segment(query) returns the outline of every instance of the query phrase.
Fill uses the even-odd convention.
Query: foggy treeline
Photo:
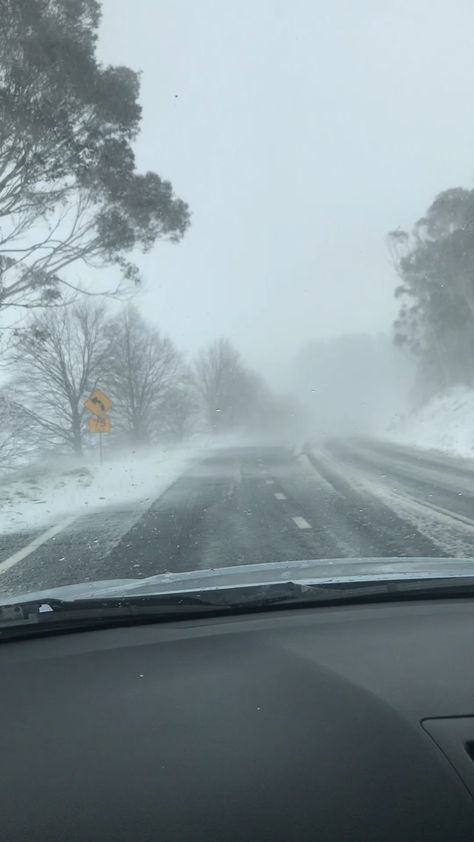
[[[83,404],[97,386],[112,399],[112,431],[108,436],[110,446],[137,446],[159,442],[177,442],[196,432],[228,433],[232,431],[270,434],[287,426],[294,408],[285,399],[276,397],[260,378],[245,366],[239,353],[227,339],[218,339],[203,349],[194,360],[187,361],[174,344],[130,304],[111,315],[105,305],[86,297],[78,303],[62,308],[45,310],[32,316],[27,324],[13,336],[7,357],[10,379],[0,395],[0,418],[2,422],[4,458],[19,448],[22,452],[69,451],[81,454],[84,448],[96,445],[95,434],[87,432],[88,413]]]
[[[103,297],[128,299],[140,282],[140,271],[132,259],[137,250],[148,251],[160,238],[179,242],[191,222],[187,204],[175,196],[171,183],[153,172],[138,173],[132,145],[140,130],[139,75],[125,66],[102,66],[95,55],[101,10],[98,0],[0,0],[2,23],[0,34],[0,318],[5,381],[0,394],[1,452],[3,465],[19,453],[66,450],[79,454],[94,441],[87,429],[84,401],[98,385],[113,400],[111,446],[181,440],[195,431],[272,430],[286,424],[294,408],[271,392],[263,381],[245,366],[237,350],[224,338],[212,342],[193,360],[186,360],[180,350],[132,305],[105,304]],[[105,276],[97,270],[110,268]]]
[[[394,292],[400,304],[392,335],[349,335],[306,343],[296,357],[292,370],[293,385],[304,397],[312,413],[314,433],[322,436],[384,431],[410,408],[418,408],[436,394],[458,385],[474,387],[474,190],[455,188],[440,193],[411,231],[396,230],[387,235],[390,253],[401,282]]]

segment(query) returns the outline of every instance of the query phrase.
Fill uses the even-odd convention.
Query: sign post
[[[111,432],[111,424],[110,419],[107,413],[112,406],[112,402],[108,396],[100,390],[96,389],[89,398],[85,401],[84,406],[93,414],[88,420],[88,428],[90,433],[97,433],[99,436],[99,454],[101,465],[103,461],[103,450],[102,435]]]

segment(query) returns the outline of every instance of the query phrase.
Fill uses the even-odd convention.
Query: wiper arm
[[[121,597],[89,598],[70,600],[52,599],[34,600],[0,606],[0,640],[37,632],[42,633],[52,630],[67,630],[131,624],[192,617],[239,613],[277,608],[317,605],[317,606],[416,599],[437,599],[463,596],[474,598],[474,577],[446,577],[433,579],[421,578],[417,579],[328,582],[317,583],[292,581],[262,585],[252,585],[185,592],[175,592],[152,595],[133,595]]]
[[[69,625],[95,619],[112,620],[116,617],[124,619],[143,618],[151,614],[155,620],[162,615],[168,618],[173,615],[208,612],[209,610],[238,611],[247,608],[251,609],[268,608],[274,605],[293,604],[308,601],[320,601],[333,600],[335,595],[344,598],[348,590],[353,595],[354,585],[344,583],[342,589],[337,583],[317,585],[288,582],[263,585],[248,585],[235,587],[141,595],[128,595],[121,597],[93,597],[70,600],[56,599],[30,600],[0,607],[0,637],[3,629],[11,630],[13,627],[39,625],[43,626],[56,625],[65,620]]]
[[[172,614],[178,615],[190,612],[201,612],[215,606],[226,607],[226,600],[208,598],[205,592],[184,592],[153,595],[97,598],[93,597],[70,600],[56,599],[30,600],[9,605],[0,605],[0,640],[5,631],[9,632],[13,629],[34,626],[48,627],[62,624],[73,625],[84,625],[91,621],[103,621],[108,624],[115,619],[146,619],[147,615],[152,615],[155,620],[162,614],[168,617]]]

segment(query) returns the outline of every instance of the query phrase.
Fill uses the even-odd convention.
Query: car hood
[[[342,559],[318,559],[251,564],[179,573],[164,573],[143,579],[115,579],[82,583],[18,594],[0,595],[0,604],[4,605],[16,601],[55,598],[69,600],[91,598],[116,598],[122,596],[141,596],[221,589],[250,586],[278,584],[285,582],[320,584],[366,581],[388,581],[461,577],[474,577],[474,559],[440,558],[346,558]]]

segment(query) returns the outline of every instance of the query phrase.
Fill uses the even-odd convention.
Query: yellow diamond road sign
[[[105,415],[112,406],[112,402],[106,394],[97,388],[87,400],[86,400],[84,405],[90,412],[99,417],[105,416]]]

